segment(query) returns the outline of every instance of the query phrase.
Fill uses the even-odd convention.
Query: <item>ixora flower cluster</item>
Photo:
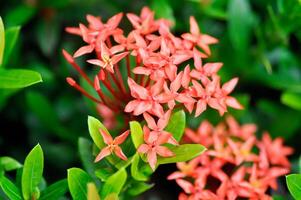
[[[177,141],[164,129],[174,108],[186,108],[191,114],[194,110],[194,116],[199,116],[208,106],[217,110],[222,115],[226,112],[228,106],[238,109],[243,108],[234,97],[229,96],[237,83],[238,78],[234,78],[221,86],[220,76],[217,74],[223,63],[203,63],[203,59],[211,55],[209,45],[217,43],[218,40],[206,34],[201,33],[194,17],[190,17],[190,32],[182,34],[180,38],[172,34],[170,30],[171,24],[167,19],[154,19],[154,14],[149,8],[143,7],[140,16],[130,13],[125,15],[134,28],[126,35],[119,25],[123,17],[122,13],[115,15],[105,23],[98,17],[87,15],[88,25],[81,24],[77,27],[68,27],[66,31],[81,37],[86,44],[71,55],[63,49],[63,54],[66,59],[94,90],[98,97],[94,96],[81,86],[72,78],[68,76],[67,81],[70,85],[95,102],[105,125],[110,129],[114,127],[117,116],[122,116],[126,124],[131,120],[146,120],[147,124],[144,128],[144,136],[145,144],[141,145],[137,152],[147,153],[147,158],[151,166],[155,167],[157,154],[164,157],[174,156],[172,152],[162,145],[166,143],[177,145]],[[124,138],[115,140],[101,133],[109,147],[100,153],[96,160],[99,160],[110,153],[115,152],[122,160],[127,158],[117,146],[125,139]],[[88,53],[90,58],[85,61],[91,64],[90,68],[97,71],[92,78],[76,63],[75,59]],[[126,137],[129,132],[125,132]]]
[[[196,132],[187,128],[185,132],[186,141],[202,144],[208,149],[205,153],[187,163],[177,163],[178,171],[173,173],[167,178],[170,180],[176,180],[177,184],[183,189],[185,193],[180,193],[179,200],[217,200],[224,199],[233,200],[242,198],[268,200],[273,199],[268,193],[270,188],[277,189],[277,178],[288,173],[290,168],[290,164],[287,158],[288,155],[292,154],[293,149],[289,147],[283,146],[283,141],[280,137],[272,140],[268,133],[264,133],[261,140],[256,139],[255,133],[257,127],[253,124],[248,124],[240,126],[233,117],[227,117],[226,123],[221,123],[214,127],[207,121],[202,122]]]

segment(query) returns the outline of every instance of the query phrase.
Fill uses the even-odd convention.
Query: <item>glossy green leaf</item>
[[[21,88],[29,86],[37,83],[42,82],[42,80],[41,75],[37,72],[29,70],[19,69],[13,69],[7,70],[1,69],[0,72],[0,89],[4,88],[5,89]]]
[[[143,144],[144,139],[143,138],[143,131],[141,126],[139,122],[135,121],[131,121],[130,124],[131,137],[134,145],[136,149],[142,144]]]
[[[25,200],[29,200],[34,198],[38,198],[39,194],[37,188],[42,179],[43,170],[44,164],[44,158],[42,149],[40,145],[38,143],[31,151],[26,158],[24,164],[22,176],[22,189],[23,197]]]
[[[48,187],[46,189],[42,191],[41,196],[39,199],[40,200],[56,200],[63,196],[68,190],[68,183],[66,179],[65,179],[58,181],[54,183]]]
[[[0,168],[4,169],[5,171],[9,171],[17,169],[22,167],[22,164],[18,162],[18,161],[13,158],[9,157],[0,157]]]
[[[87,199],[87,184],[92,181],[91,177],[84,171],[82,169],[76,168],[70,168],[72,169],[68,169],[68,174],[67,178],[68,180],[68,184],[69,190],[73,199],[76,200],[80,200]]]
[[[88,126],[90,135],[96,145],[99,149],[103,148],[105,146],[103,140],[103,139],[99,131],[99,129],[101,129],[109,133],[109,132],[103,124],[97,119],[91,116],[89,116],[88,119]]]
[[[170,2],[167,0],[152,0],[151,7],[153,11],[154,9],[155,14],[157,18],[162,18],[170,20],[173,24],[173,26],[176,22],[173,12],[172,7],[171,9]]]
[[[149,184],[142,182],[136,182],[132,184],[128,191],[129,194],[133,196],[135,196],[139,195],[144,192],[150,189],[155,185],[153,184]]]
[[[140,167],[139,165],[140,161],[140,157],[139,154],[135,154],[133,158],[132,164],[131,167],[131,174],[134,179],[140,181],[147,181],[149,178],[150,177],[146,175],[148,174],[143,173],[143,172]],[[148,165],[147,164],[143,162],[144,165]]]
[[[3,58],[4,51],[5,45],[5,31],[2,19],[0,16],[0,67],[2,66]]]
[[[158,160],[158,164],[166,164],[170,163],[183,162],[188,161],[198,156],[206,150],[207,149],[203,146],[199,144],[184,144],[182,145],[169,147],[169,149],[176,155],[172,157],[159,157]]]
[[[230,40],[234,48],[238,50],[246,50],[249,43],[251,32],[253,15],[251,10],[249,0],[229,0],[228,11],[228,27]]]
[[[281,96],[281,102],[286,105],[292,108],[297,110],[301,110],[301,93],[290,92],[288,91],[286,92],[284,92]]]
[[[297,200],[301,199],[301,174],[291,174],[287,176],[286,175],[286,180],[288,188],[293,197]]]
[[[101,191],[101,197],[103,198],[112,193],[114,193],[118,195],[121,191],[126,181],[127,177],[127,173],[125,169],[123,168],[121,168],[115,173],[107,179],[107,180],[103,186],[102,190]]]
[[[3,62],[2,66],[6,66],[6,65],[10,58],[11,60],[11,54],[14,48],[16,43],[19,36],[20,28],[21,27],[17,26],[15,27],[11,27],[6,29],[5,32],[5,46],[3,58]]]
[[[0,181],[0,185],[3,191],[7,196],[8,197],[10,198],[8,199],[17,200],[22,200],[21,192],[20,191],[18,187],[17,189],[17,186],[7,178],[5,176],[1,176]]]
[[[99,197],[98,191],[95,184],[93,183],[88,183],[87,187],[88,193],[88,195],[87,200],[100,200],[100,195]]]
[[[172,114],[170,118],[169,122],[165,129],[167,131],[171,133],[172,133],[173,137],[178,141],[180,141],[183,135],[186,123],[185,111],[184,113],[183,109]]]

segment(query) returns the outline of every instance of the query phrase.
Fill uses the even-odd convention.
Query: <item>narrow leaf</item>
[[[3,57],[5,45],[5,31],[2,19],[0,16],[0,68],[2,65],[3,61]]]
[[[9,199],[16,200],[22,200],[21,192],[20,191],[18,187],[17,189],[17,186],[7,178],[4,176],[3,175],[0,179],[0,185],[3,191],[9,198]]]
[[[43,152],[41,147],[38,143],[31,151],[26,158],[24,164],[21,183],[22,185],[22,190],[23,196],[25,200],[29,200],[35,198],[37,198],[37,188],[39,184],[42,179],[43,170],[44,160]]]
[[[5,47],[4,51],[3,60],[2,66],[6,66],[6,65],[10,58],[12,52],[14,48],[18,38],[20,30],[20,27],[18,26],[14,26],[16,27],[11,27],[5,30]]]
[[[87,187],[88,191],[88,196],[87,200],[100,200],[100,198],[96,187],[94,183],[88,183]]]
[[[41,197],[38,199],[41,200],[56,200],[63,196],[68,190],[68,184],[66,179],[65,179],[58,181],[54,183],[48,187],[43,191],[42,190]]]
[[[185,113],[183,110],[181,110],[172,114],[170,118],[169,122],[165,130],[171,133],[177,141],[180,141],[183,135],[185,127],[186,122]]]
[[[206,149],[205,147],[199,144],[182,144],[184,145],[175,146],[171,146],[169,149],[176,155],[173,157],[159,157],[158,160],[158,164],[164,164],[180,162],[184,162],[192,159],[196,157],[205,151]]]
[[[130,122],[130,126],[131,136],[133,143],[136,148],[137,149],[142,143],[143,145],[143,131],[141,126],[139,122],[135,121],[131,121],[133,122]]]
[[[150,178],[145,174],[143,173],[139,167],[139,164],[140,158],[139,154],[135,154],[133,158],[133,161],[131,167],[131,174],[134,179],[140,181],[146,181]],[[145,164],[144,161],[143,164]]]
[[[127,173],[125,169],[124,168],[120,168],[116,173],[109,177],[103,186],[102,190],[101,191],[101,197],[104,198],[108,195],[112,193],[114,193],[118,195],[121,191],[126,181],[127,177]]]
[[[42,82],[42,80],[41,75],[37,72],[31,70],[17,69],[13,69],[7,70],[1,69],[0,72],[0,88],[9,89],[18,88],[22,88],[30,86],[37,83]]]
[[[67,180],[68,178],[68,185],[71,195],[74,200],[82,200],[87,199],[87,184],[92,181],[91,177],[84,171],[82,169],[76,168],[72,168],[68,170],[68,175]]]
[[[18,161],[13,158],[9,157],[0,157],[0,168],[4,169],[5,171],[9,171],[17,169],[22,167],[22,164],[18,162]]]
[[[253,17],[250,6],[249,0],[231,0],[229,1],[228,10],[228,24],[229,36],[234,48],[237,50],[246,50],[249,43],[252,25],[252,21]]]
[[[286,105],[292,108],[297,110],[301,110],[301,93],[289,92],[284,92],[283,94],[282,92],[281,98],[281,102]]]
[[[301,174],[291,174],[287,176],[286,175],[286,180],[288,188],[293,197],[297,200],[301,199]]]

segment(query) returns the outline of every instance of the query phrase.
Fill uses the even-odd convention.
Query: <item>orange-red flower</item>
[[[108,145],[102,149],[95,159],[95,162],[97,162],[101,160],[105,157],[113,153],[117,156],[123,160],[127,160],[127,158],[124,154],[122,150],[119,145],[123,143],[126,139],[129,134],[129,131],[126,131],[120,135],[113,139],[111,135],[105,131],[101,129],[99,129],[100,132],[102,136],[104,143]]]
[[[268,192],[270,188],[276,190],[277,188],[277,178],[289,173],[290,164],[287,159],[288,155],[292,154],[292,148],[284,146],[282,139],[277,138],[273,141],[266,132],[262,139],[257,139],[255,133],[257,127],[253,124],[248,124],[240,126],[233,117],[227,117],[226,124],[222,123],[218,124],[215,128],[207,121],[202,122],[196,132],[190,129],[185,130],[185,140],[188,141],[202,144],[209,150],[198,157],[187,163],[183,163],[177,164],[179,170],[171,174],[168,179],[175,179],[178,185],[185,191],[179,195],[179,199],[188,200],[192,199],[203,200],[211,199],[224,200],[248,199],[257,200],[271,200],[272,198]]]

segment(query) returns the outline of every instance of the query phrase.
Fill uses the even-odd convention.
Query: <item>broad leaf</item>
[[[5,30],[5,46],[3,58],[3,62],[2,66],[6,66],[7,63],[11,57],[11,54],[14,48],[19,35],[20,29],[20,27],[18,26],[14,27],[11,27]]]
[[[39,199],[40,200],[56,200],[63,196],[68,190],[68,184],[66,179],[65,179],[58,181],[54,183],[48,187],[44,190],[42,191],[41,196]]]
[[[88,195],[87,200],[100,200],[100,196],[99,195],[96,187],[94,183],[88,183],[87,187],[88,193]]]
[[[1,69],[0,72],[0,89],[2,88],[6,89],[21,88],[29,86],[43,81],[40,74],[34,71],[22,69],[13,69],[7,70]]]
[[[182,145],[169,147],[169,148],[173,153],[174,151],[175,156],[171,157],[159,157],[158,160],[158,164],[166,164],[170,163],[183,162],[188,161],[198,156],[206,150],[207,149],[203,146],[199,144],[184,144]]]
[[[185,127],[186,122],[185,113],[183,110],[181,110],[172,114],[170,118],[169,122],[165,130],[171,133],[172,133],[173,137],[178,141],[180,141],[183,135]]]
[[[3,57],[5,45],[5,31],[2,19],[0,16],[0,68],[2,65],[3,61]]]
[[[8,25],[10,26],[23,25],[26,23],[33,17],[37,10],[37,7],[24,4],[21,3],[17,4],[19,6],[15,6],[11,9],[10,10],[5,17],[5,19]]]
[[[139,195],[144,192],[150,189],[155,185],[153,184],[149,184],[142,182],[134,182],[128,190],[127,192],[132,196],[136,196]]]
[[[133,158],[132,164],[131,167],[131,174],[134,179],[140,181],[147,181],[149,178],[150,177],[146,175],[148,174],[143,173],[143,172],[140,167],[139,164],[139,163],[143,163],[145,165],[149,165],[144,162],[140,162],[140,158],[139,154],[135,154]]]
[[[249,1],[250,0],[231,0],[229,1],[228,10],[228,25],[229,35],[231,42],[236,50],[246,50],[249,43],[252,25],[252,21],[253,17],[250,6]]]
[[[301,199],[301,174],[291,174],[287,176],[286,175],[286,180],[288,188],[293,197],[297,200]]]
[[[284,92],[281,96],[281,102],[286,105],[292,108],[297,110],[301,110],[301,93],[290,92],[286,91],[288,92]]]
[[[17,169],[22,167],[22,164],[18,162],[18,161],[13,158],[9,157],[0,157],[0,168],[4,169],[5,171],[9,171]]]
[[[143,131],[141,126],[139,122],[135,121],[131,121],[130,124],[131,137],[134,145],[136,148],[137,149],[142,143],[143,145]]]
[[[9,198],[9,199],[16,200],[22,200],[21,192],[20,191],[18,187],[17,189],[17,186],[7,178],[5,176],[1,176],[0,181],[0,185],[3,191]]]
[[[176,21],[174,16],[173,11],[168,0],[153,0],[151,4],[152,11],[153,9],[155,13],[157,18],[162,18],[170,20],[173,24],[174,25]]]
[[[78,141],[78,147],[81,161],[82,161],[84,168],[91,176],[94,175],[95,167],[93,161],[94,160],[92,152],[92,142],[86,138],[80,137]]]
[[[69,190],[73,199],[76,200],[80,200],[87,199],[87,184],[92,181],[91,177],[84,171],[82,169],[76,168],[72,168],[68,170],[68,175],[67,180],[68,178],[68,184]]]
[[[103,141],[103,139],[99,131],[99,129],[101,129],[109,133],[109,132],[106,128],[100,121],[93,117],[89,116],[88,119],[88,126],[90,135],[96,145],[99,149],[102,149],[105,145]]]
[[[43,170],[44,160],[43,152],[41,147],[38,143],[31,151],[26,158],[24,164],[21,183],[22,185],[22,190],[23,196],[25,200],[29,200],[35,198],[35,200],[39,196],[37,188],[42,179]]]
[[[101,191],[101,197],[104,198],[108,195],[112,193],[114,193],[118,195],[121,191],[126,181],[127,177],[127,173],[125,169],[124,168],[120,168],[116,173],[109,177],[103,186],[102,190]]]

